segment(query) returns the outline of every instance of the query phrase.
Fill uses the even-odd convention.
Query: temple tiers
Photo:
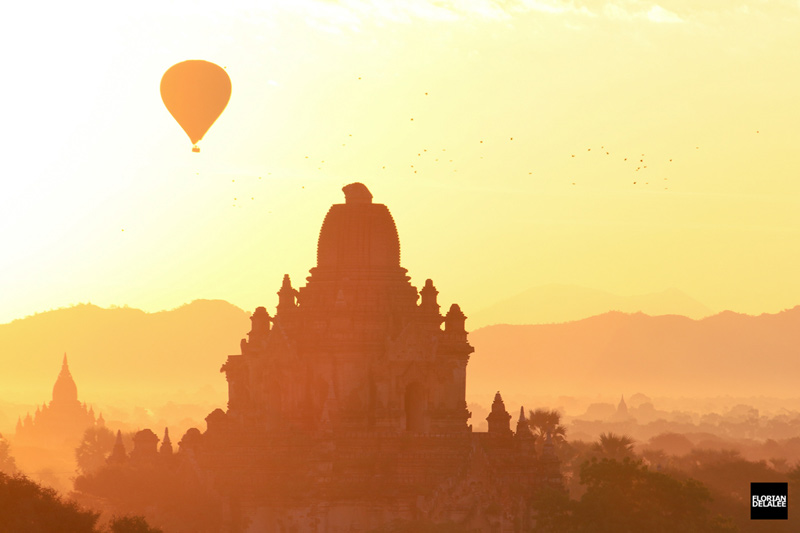
[[[317,245],[317,263],[303,287],[294,289],[288,274],[282,280],[274,316],[261,306],[251,316],[251,329],[241,343],[241,353],[229,356],[222,366],[230,389],[227,410],[217,409],[208,415],[205,434],[193,428],[180,440],[180,454],[190,454],[226,500],[227,524],[250,523],[250,531],[281,531],[285,528],[315,532],[365,531],[397,519],[459,523],[468,531],[521,531],[531,525],[530,500],[543,484],[559,486],[558,461],[551,454],[545,462],[536,456],[533,435],[518,424],[518,439],[510,429],[510,417],[498,392],[489,417],[489,433],[473,433],[465,400],[467,364],[473,349],[467,341],[466,317],[456,303],[442,316],[438,299],[439,294],[430,278],[418,292],[400,265],[400,244],[394,220],[385,205],[373,203],[370,191],[361,183],[344,186],[345,203],[332,205],[324,220]]]
[[[455,305],[445,318],[440,315],[433,284],[429,279],[423,292],[424,305],[416,305],[420,296],[399,264],[400,248],[394,221],[385,205],[372,203],[369,191],[360,183],[345,187],[346,203],[332,206],[324,220],[318,243],[318,263],[302,289],[295,291],[287,274],[284,278],[274,319],[262,306],[251,316],[252,327],[239,355],[230,356],[223,368],[229,383],[228,419],[239,424],[256,416],[261,423],[276,430],[313,432],[318,429],[326,403],[335,399],[340,408],[326,411],[329,423],[338,428],[351,430],[408,431],[446,434],[467,432],[468,413],[465,401],[466,365],[473,348],[466,342],[463,313]],[[444,333],[439,326],[444,320],[446,324]]]

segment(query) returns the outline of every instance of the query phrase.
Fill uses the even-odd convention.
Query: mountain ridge
[[[488,394],[492,389],[489,383],[504,383],[509,393],[576,394],[585,391],[600,393],[619,393],[636,389],[651,395],[677,396],[777,394],[790,396],[797,395],[796,382],[790,377],[800,370],[800,305],[777,313],[754,316],[727,311],[698,320],[676,315],[649,316],[642,313],[609,312],[573,322],[541,325],[493,325],[477,329],[470,334],[470,341],[476,349],[470,360],[467,386],[473,393]],[[528,379],[537,375],[548,376],[543,383]]]
[[[151,313],[128,307],[103,308],[92,304],[82,304],[38,313],[0,325],[0,362],[6,369],[0,375],[0,388],[10,399],[29,401],[49,401],[53,382],[60,368],[62,355],[66,353],[73,376],[78,386],[80,399],[89,402],[92,395],[117,391],[121,394],[146,396],[155,390],[195,390],[210,385],[224,392],[224,379],[216,373],[228,354],[237,352],[239,340],[249,331],[249,314],[224,300],[196,300],[173,309]]]
[[[499,388],[507,393],[576,394],[586,392],[602,394],[639,390],[651,395],[786,395],[798,395],[792,376],[800,373],[800,306],[777,313],[764,313],[756,316],[726,311],[700,319],[674,315],[649,316],[643,313],[607,312],[575,321],[552,324],[510,325],[497,324],[476,329],[468,336],[475,349],[468,367],[468,394],[493,394]],[[212,387],[220,405],[224,405],[226,385],[219,369],[229,354],[239,353],[239,341],[250,331],[249,313],[223,300],[198,300],[172,309],[150,313],[130,307],[103,308],[90,303],[38,313],[0,325],[0,387],[5,401],[48,402],[65,351],[82,400],[91,403],[95,397],[118,393],[121,397],[163,395]]]
[[[652,316],[670,314],[699,318],[715,314],[711,309],[678,289],[673,287],[657,292],[631,296],[622,296],[608,292],[575,285],[559,284],[548,284],[540,286],[533,287],[470,314],[470,322],[480,327],[502,323],[523,325],[530,324],[548,324],[569,322],[579,320],[614,310],[630,313],[641,312]]]

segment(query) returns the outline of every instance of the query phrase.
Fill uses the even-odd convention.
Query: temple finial
[[[165,428],[164,438],[161,445],[160,453],[164,455],[171,455],[173,452],[173,448],[169,437],[168,428]]]
[[[524,406],[521,406],[519,418],[517,424],[515,435],[520,438],[525,438],[533,436],[531,429],[525,416],[524,410]]]
[[[364,184],[359,182],[355,182],[347,185],[342,188],[345,195],[345,202],[348,204],[367,204],[372,203],[372,194]]]
[[[107,459],[107,464],[120,464],[124,463],[127,459],[127,454],[123,442],[121,432],[122,431],[118,430],[115,443],[111,453]]]

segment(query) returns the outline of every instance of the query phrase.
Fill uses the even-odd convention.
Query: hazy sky
[[[223,298],[246,309],[275,305],[283,272],[300,285],[315,261],[316,236],[328,206],[343,201],[342,185],[361,180],[393,212],[400,234],[403,262],[417,287],[433,277],[443,306],[458,301],[467,314],[534,286],[555,283],[575,284],[625,295],[679,288],[715,310],[774,312],[800,303],[800,103],[800,2],[796,1],[470,1],[283,1],[265,2],[130,2],[15,3],[4,8],[0,47],[4,70],[0,173],[0,322],[79,302],[163,310],[199,298]],[[185,59],[205,59],[225,67],[234,85],[230,104],[193,154],[189,140],[161,103],[158,84],[165,69]]]

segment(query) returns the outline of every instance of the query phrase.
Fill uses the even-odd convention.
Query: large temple
[[[55,382],[52,393],[52,400],[37,408],[34,414],[27,413],[25,418],[18,419],[15,435],[15,442],[20,445],[53,448],[63,447],[73,449],[77,446],[86,429],[105,424],[101,414],[96,420],[93,408],[78,400],[78,393],[76,384],[70,372],[66,355],[64,353],[61,370]]]
[[[263,306],[253,312],[251,330],[241,342],[241,354],[230,355],[222,367],[229,385],[228,410],[217,409],[208,416],[205,434],[192,429],[181,439],[181,451],[192,457],[214,491],[224,499],[225,526],[230,530],[334,532],[368,531],[395,521],[454,524],[464,531],[526,531],[535,520],[530,503],[544,485],[561,486],[559,463],[548,441],[538,455],[522,410],[515,430],[499,392],[495,397],[486,432],[473,432],[465,399],[466,369],[473,347],[468,343],[464,312],[455,303],[442,315],[437,291],[430,279],[418,292],[400,264],[400,244],[394,221],[385,204],[372,203],[372,195],[362,183],[344,186],[345,203],[331,206],[320,230],[316,265],[302,288],[295,289],[285,275],[273,317]]]

